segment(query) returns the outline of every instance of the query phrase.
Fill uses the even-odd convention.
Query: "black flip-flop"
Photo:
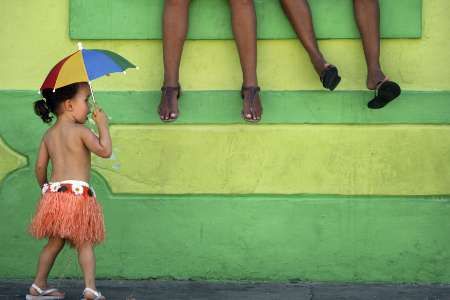
[[[375,91],[375,97],[367,104],[368,108],[373,109],[379,109],[385,106],[390,102],[395,99],[401,94],[401,90],[400,86],[396,83],[387,79],[379,83]]]
[[[335,66],[331,65],[327,65],[325,69],[321,72],[320,79],[322,83],[324,88],[328,89],[331,91],[333,91],[341,81],[341,78],[338,73],[338,69]]]

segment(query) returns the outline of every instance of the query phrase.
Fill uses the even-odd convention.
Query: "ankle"
[[[368,74],[366,84],[367,82],[367,87],[370,89],[374,89],[379,82],[383,81],[386,77],[382,71],[380,70],[376,71],[370,72]]]
[[[314,57],[310,57],[310,60],[313,65],[313,66],[315,70],[318,75],[322,75],[321,74],[325,68],[327,64],[326,60],[322,57],[320,56],[316,57],[318,56]]]
[[[34,284],[38,287],[42,289],[48,288],[47,287],[47,280],[43,279],[35,279],[33,283]]]
[[[179,80],[177,79],[164,79],[163,86],[171,87],[175,87],[179,86]]]

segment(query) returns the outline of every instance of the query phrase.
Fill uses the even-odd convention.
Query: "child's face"
[[[80,85],[76,94],[71,100],[72,106],[72,112],[76,122],[82,124],[83,124],[87,121],[88,115],[90,112],[89,98],[91,94],[90,91],[89,85],[86,83],[84,83]]]

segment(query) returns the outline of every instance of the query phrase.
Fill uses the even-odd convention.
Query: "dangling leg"
[[[388,103],[396,98],[400,95],[401,91],[400,87],[395,82],[389,81],[382,71],[380,63],[380,32],[379,28],[380,18],[380,12],[378,0],[353,0],[355,17],[361,35],[367,67],[367,88],[371,90],[376,90],[376,95],[374,99],[368,103],[369,108],[382,108]]]
[[[324,87],[333,91],[340,81],[340,78],[337,71],[337,68],[327,63],[322,54],[318,46],[314,30],[309,4],[307,0],[280,0],[281,4],[295,31],[298,37],[308,54],[316,72],[319,75]]]
[[[244,101],[243,106],[243,117],[247,120],[257,121],[261,119],[262,111],[261,101],[258,93],[251,93],[247,88],[258,88],[257,71],[257,55],[256,16],[253,1],[251,0],[229,0],[231,8],[233,33],[235,38],[239,54],[241,66],[243,74],[243,97]]]
[[[175,88],[179,88],[179,70],[183,47],[186,38],[188,27],[188,13],[190,2],[190,0],[165,0],[164,6],[163,25],[163,48],[164,70],[164,82],[163,87]],[[178,93],[167,93],[163,90],[161,101],[159,107],[159,112],[161,120],[175,120],[178,116]]]

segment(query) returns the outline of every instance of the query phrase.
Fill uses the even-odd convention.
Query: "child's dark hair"
[[[63,102],[74,97],[77,92],[79,87],[83,83],[72,83],[74,84],[67,85],[57,89],[54,91],[50,88],[41,90],[41,94],[43,98],[39,100],[34,102],[34,110],[37,115],[42,118],[45,123],[50,123],[53,118],[52,114],[56,115],[59,105]]]

